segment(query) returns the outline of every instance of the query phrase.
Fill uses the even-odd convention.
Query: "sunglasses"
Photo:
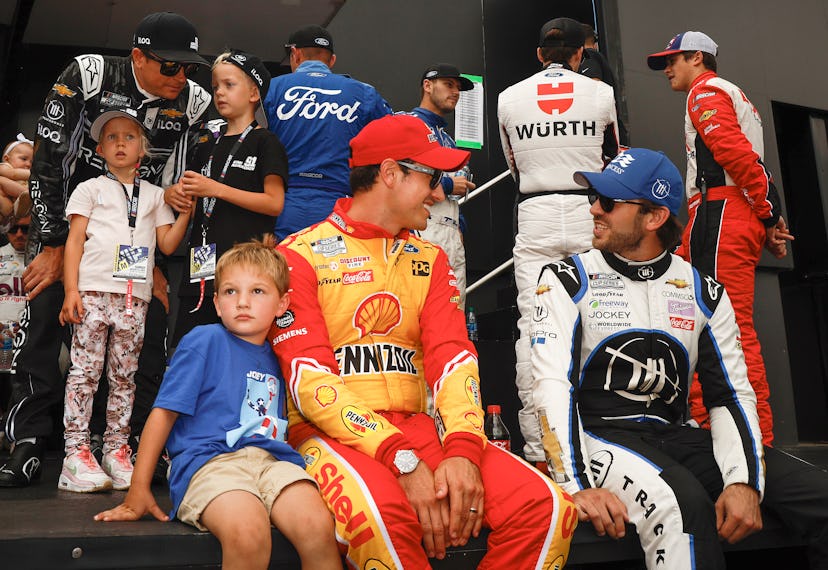
[[[439,185],[443,174],[442,170],[435,169],[407,161],[396,161],[400,166],[419,172],[427,174],[431,176],[429,183],[429,188],[433,190]]]
[[[644,203],[632,200],[619,199],[615,199],[604,196],[595,192],[591,192],[587,195],[590,205],[593,205],[596,201],[599,202],[601,209],[606,213],[610,213],[614,208],[617,203],[624,203],[633,204],[646,209],[650,208],[649,204]]]
[[[15,234],[19,232],[17,231],[20,231],[25,234],[28,233],[29,229],[29,225],[25,225],[19,224],[18,225],[14,225],[9,228],[8,233],[11,234]]]
[[[199,64],[195,63],[183,63],[165,60],[146,50],[144,54],[147,58],[160,64],[160,73],[165,76],[174,77],[183,69],[186,77],[189,77],[197,71]]]

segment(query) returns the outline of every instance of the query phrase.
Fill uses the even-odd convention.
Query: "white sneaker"
[[[111,477],[114,490],[129,490],[131,483],[131,479],[133,471],[133,465],[131,461],[132,452],[129,445],[125,444],[117,449],[108,451],[103,455],[102,467],[105,473]]]
[[[61,473],[58,482],[58,489],[81,493],[88,493],[111,489],[113,485],[112,481],[102,469],[90,452],[89,446],[83,445],[65,457]]]

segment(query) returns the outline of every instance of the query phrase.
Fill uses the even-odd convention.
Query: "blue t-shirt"
[[[173,506],[170,516],[174,517],[193,475],[211,458],[249,446],[262,447],[280,460],[289,461],[304,468],[301,456],[286,443],[287,419],[285,385],[274,354],[268,343],[254,345],[231,334],[220,323],[195,328],[182,338],[165,376],[154,406],[176,412],[180,414],[171,431],[167,443],[172,463],[169,482]]]

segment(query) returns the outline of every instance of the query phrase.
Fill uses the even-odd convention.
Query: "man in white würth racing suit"
[[[542,26],[537,54],[545,69],[501,92],[498,102],[498,117],[504,154],[514,177],[518,191],[516,210],[516,232],[513,254],[520,336],[516,343],[516,383],[522,407],[519,413],[520,429],[525,440],[524,457],[531,462],[544,461],[543,451],[535,425],[528,333],[535,287],[541,267],[553,259],[558,259],[590,249],[592,224],[585,190],[573,183],[572,176],[578,170],[596,171],[617,154],[616,113],[612,87],[576,73],[583,53],[584,33],[580,23],[568,18],[556,18]]]
[[[691,569],[703,562],[706,568],[725,568],[720,538],[734,542],[761,528],[760,501],[764,485],[764,467],[755,396],[748,381],[732,306],[722,285],[666,250],[678,240],[681,227],[674,219],[682,200],[683,186],[679,172],[662,153],[633,148],[615,158],[602,173],[576,173],[576,180],[591,190],[595,250],[545,265],[539,280],[531,330],[533,372],[537,382],[534,398],[551,476],[574,498],[583,519],[591,520],[600,534],[623,535],[625,520],[635,524],[648,568]],[[696,370],[711,417],[711,432],[688,424],[688,389]]]

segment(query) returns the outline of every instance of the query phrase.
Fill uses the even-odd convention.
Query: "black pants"
[[[58,317],[64,298],[62,282],[56,282],[45,289],[33,300],[27,303],[21,323],[21,328],[15,339],[15,354],[11,401],[5,419],[5,428],[8,437],[13,441],[31,437],[45,438],[51,435],[54,428],[50,412],[51,407],[63,401],[65,389],[65,379],[58,366],[61,344],[70,342],[68,327],[60,327]],[[149,307],[146,324],[144,347],[139,358],[139,369],[136,375],[136,400],[133,427],[139,419],[141,429],[157,392],[166,364],[166,314],[160,301],[154,299]]]
[[[616,457],[591,453],[591,466],[599,483],[602,470],[621,469],[627,466],[619,455],[618,446],[648,460],[651,466],[672,489],[688,531],[694,533],[697,540],[694,545],[697,560],[704,560],[709,567],[723,567],[724,562],[715,532],[715,516],[713,505],[722,491],[722,478],[713,455],[712,443],[709,431],[696,428],[620,422],[611,422],[603,427],[591,426],[588,431],[608,443],[608,448]],[[765,447],[764,452],[766,475],[763,508],[777,516],[786,526],[810,542],[809,556],[812,569],[828,569],[828,473],[814,466],[776,449]],[[630,488],[644,477],[629,472]],[[649,502],[659,495],[657,490],[649,489]]]

